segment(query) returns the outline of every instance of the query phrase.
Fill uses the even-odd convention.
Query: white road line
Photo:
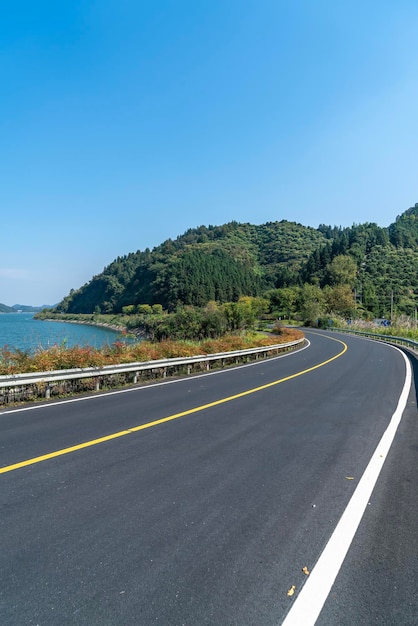
[[[342,516],[321,555],[282,624],[282,626],[313,626],[319,615],[334,583],[359,525],[394,438],[406,405],[412,381],[411,363],[401,350],[394,348],[402,354],[406,364],[406,373],[404,386],[400,396],[396,410]]]

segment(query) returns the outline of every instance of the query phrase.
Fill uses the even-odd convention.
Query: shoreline
[[[137,341],[143,341],[147,339],[140,331],[133,329],[129,330],[126,326],[122,326],[114,325],[104,322],[98,322],[75,320],[71,320],[48,318],[42,318],[37,321],[44,321],[53,322],[74,324],[90,326],[105,329],[128,338],[134,339]]]
[[[105,328],[113,332],[121,334],[129,334],[126,327],[118,326],[104,323],[73,320],[56,319],[48,318],[44,318],[37,321],[43,321],[63,323],[76,324],[96,327],[101,328]]]

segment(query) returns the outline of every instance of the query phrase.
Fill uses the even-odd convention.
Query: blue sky
[[[117,256],[156,245],[201,224],[222,224],[232,220],[257,224],[283,219],[317,227],[320,223],[347,226],[368,221],[387,227],[397,216],[418,201],[418,70],[418,2],[371,0],[98,0],[48,1],[18,0],[3,7],[0,23],[0,137],[0,302],[7,304],[53,304],[98,273]]]

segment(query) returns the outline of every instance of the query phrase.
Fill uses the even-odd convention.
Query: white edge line
[[[8,410],[0,411],[0,417],[7,414],[22,412],[57,406],[64,404],[93,400],[107,396],[116,395],[134,392],[145,391],[160,386],[188,382],[194,379],[228,373],[244,368],[263,365],[263,363],[269,362],[294,355],[303,351],[312,345],[309,340],[305,338],[306,342],[303,347],[291,352],[246,364],[229,368],[224,370],[218,370],[201,374],[191,375],[190,377],[154,383],[147,385],[134,387],[113,391],[105,392],[98,394],[45,403],[41,402],[35,405],[15,408]]]
[[[388,426],[381,439],[361,479],[326,546],[283,622],[281,626],[313,626],[321,611],[344,560],[359,525],[392,443],[407,403],[412,381],[411,365],[406,355],[396,347],[391,346],[402,354],[406,364],[405,382],[395,411]]]

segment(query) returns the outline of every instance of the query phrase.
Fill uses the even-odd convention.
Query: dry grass
[[[6,346],[0,349],[0,375],[6,375],[30,372],[41,372],[64,369],[92,367],[99,367],[121,363],[142,362],[161,359],[209,354],[245,349],[251,347],[260,347],[292,341],[304,336],[302,332],[296,329],[278,328],[272,334],[248,333],[244,335],[226,335],[218,339],[209,339],[201,342],[177,341],[166,340],[159,343],[153,343],[145,341],[134,344],[126,344],[118,340],[110,346],[98,349],[87,346],[78,346],[70,348],[56,345],[47,349],[38,350],[33,354],[19,350],[12,351]]]

